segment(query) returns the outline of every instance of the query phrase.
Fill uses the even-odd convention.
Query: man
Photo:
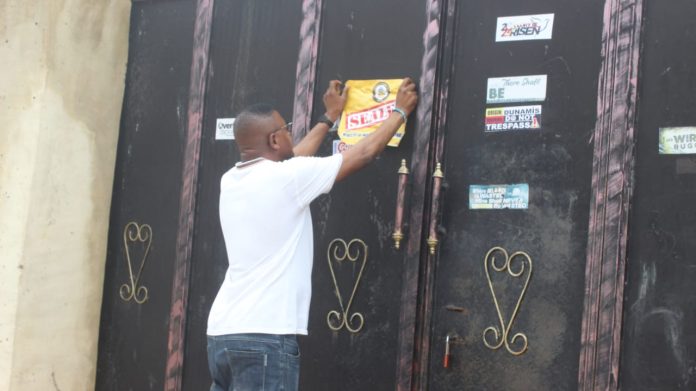
[[[229,262],[225,278],[211,309],[208,321],[208,362],[213,380],[212,391],[297,390],[299,375],[299,353],[296,334],[306,335],[311,289],[311,277],[313,257],[313,234],[309,204],[318,196],[329,191],[335,181],[340,181],[365,166],[379,154],[415,107],[417,100],[415,84],[407,77],[402,83],[397,94],[395,110],[377,130],[343,153],[323,158],[313,157],[332,124],[343,110],[348,92],[346,87],[341,94],[339,81],[331,81],[324,98],[326,112],[319,122],[298,145],[293,147],[290,126],[279,113],[268,106],[258,105],[248,108],[236,117],[234,133],[241,155],[241,161],[221,178],[220,216]]]

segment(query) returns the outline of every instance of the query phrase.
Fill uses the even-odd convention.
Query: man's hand
[[[415,83],[408,77],[403,79],[402,83],[399,88],[397,93],[395,105],[397,109],[398,108],[404,110],[407,116],[412,112],[416,105],[418,100]]]
[[[337,80],[331,80],[323,98],[326,111],[325,116],[334,123],[342,112],[346,102],[348,86],[341,91],[341,82]],[[314,126],[308,134],[292,149],[295,156],[314,156],[325,137],[329,129],[328,124],[321,122]]]
[[[327,89],[323,96],[323,100],[326,111],[326,115],[333,123],[337,120],[344,108],[347,98],[348,87],[345,87],[341,93],[341,89],[342,83],[337,80],[331,80]]]

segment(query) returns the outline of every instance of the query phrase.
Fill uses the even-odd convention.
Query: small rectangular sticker
[[[499,132],[522,129],[540,129],[542,109],[542,105],[533,105],[531,106],[501,107],[495,108],[487,108],[485,114],[485,132]]]
[[[337,140],[333,140],[332,149],[332,153],[333,155],[344,152],[345,151],[350,148],[350,146],[341,140],[339,139]]]
[[[529,189],[528,184],[513,184],[511,185],[470,185],[469,190],[469,209],[528,209]]]
[[[496,42],[532,40],[543,40],[552,39],[552,32],[553,28],[554,14],[542,14],[538,15],[529,15],[519,16],[497,17]]]
[[[216,131],[215,140],[234,140],[234,135],[233,131],[235,118],[218,118],[216,122]]]
[[[546,98],[547,75],[531,75],[527,76],[489,78],[487,84],[487,104],[498,103],[525,102],[543,102]]]
[[[659,154],[671,155],[674,154],[696,154],[696,127],[667,127],[659,129]]]

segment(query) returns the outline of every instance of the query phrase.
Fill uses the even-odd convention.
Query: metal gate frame
[[[602,62],[598,86],[597,123],[594,133],[594,148],[590,221],[588,236],[584,309],[583,313],[579,375],[579,390],[618,390],[619,367],[629,210],[632,197],[637,93],[643,5],[643,0],[605,0],[602,39]],[[201,139],[214,0],[197,0],[193,56],[191,67],[186,140],[172,293],[169,326],[165,391],[180,391],[182,386],[186,323]],[[444,77],[438,71],[452,49],[452,34],[440,34],[445,28],[453,28],[455,0],[426,0],[424,9],[427,22],[423,37],[424,50],[420,80],[420,101],[418,109],[418,129],[412,157],[412,169],[425,171],[441,158],[445,134],[440,131],[447,108],[447,89],[435,90],[436,78]],[[397,390],[423,390],[427,381],[428,333],[432,310],[433,268],[434,257],[423,248],[424,240],[411,240],[407,247],[403,276],[405,287],[402,291],[397,379]],[[301,26],[293,122],[307,124],[310,120],[316,75],[318,43],[320,39],[322,0],[302,0],[304,18]],[[413,183],[408,237],[422,239],[429,212],[426,191],[431,185],[428,180],[422,179]],[[414,175],[414,178],[427,178],[427,175]]]

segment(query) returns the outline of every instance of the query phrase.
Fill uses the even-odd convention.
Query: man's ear
[[[281,147],[280,146],[277,139],[276,132],[273,132],[268,135],[268,143],[269,147],[273,150],[277,150]]]

